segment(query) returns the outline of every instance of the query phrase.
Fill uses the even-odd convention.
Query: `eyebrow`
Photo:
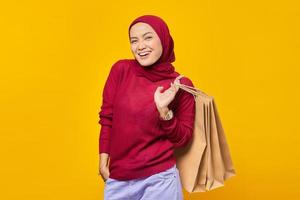
[[[154,33],[152,32],[147,32],[142,35],[144,36],[149,33]],[[130,37],[130,39],[136,38],[138,37]]]

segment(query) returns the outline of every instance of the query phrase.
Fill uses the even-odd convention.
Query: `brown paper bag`
[[[231,177],[236,175],[236,173],[231,158],[229,149],[224,132],[213,97],[209,96],[198,89],[190,86],[175,82],[175,85],[189,93],[193,94],[196,104],[196,113],[194,127],[193,137],[188,145],[184,147],[174,149],[174,154],[176,158],[177,162],[176,164],[179,171],[182,185],[185,190],[191,193],[198,192],[204,192],[212,190],[219,187],[224,186],[224,181]],[[180,75],[179,79],[184,76]]]

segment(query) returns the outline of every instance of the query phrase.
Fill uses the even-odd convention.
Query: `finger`
[[[173,90],[177,92],[179,88],[179,86],[175,84],[172,83],[172,87],[175,89]]]
[[[174,82],[174,83],[179,84],[180,84],[180,80],[178,79],[177,78]]]
[[[178,84],[174,84],[175,88],[178,90],[179,89],[179,85],[177,85],[181,83],[178,82]]]
[[[173,92],[177,91],[176,90],[175,85],[173,83],[171,87],[170,86],[170,91]]]
[[[179,80],[183,77],[185,76],[181,75],[177,77],[176,76],[176,80]]]
[[[155,93],[160,92],[162,91],[164,87],[163,86],[159,86],[158,88],[157,86]]]
[[[176,90],[178,90],[176,86],[175,85],[173,91],[176,92],[178,91]]]

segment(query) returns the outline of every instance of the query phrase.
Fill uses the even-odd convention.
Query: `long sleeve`
[[[112,127],[113,115],[113,108],[115,96],[117,89],[119,79],[119,75],[118,62],[116,62],[111,68],[111,69],[105,84],[104,87],[102,95],[102,104],[101,109],[99,113],[99,119],[98,123],[101,124],[101,128],[99,138],[99,154],[102,153],[106,153],[110,154],[110,135]]]
[[[174,159],[174,147],[184,146],[191,138],[194,124],[194,108],[195,102],[193,95],[181,89],[178,90],[173,101],[169,104],[169,108],[173,110],[175,118],[170,121],[159,121],[160,114],[156,106],[154,97],[155,89],[159,86],[168,87],[173,79],[165,78],[159,81],[152,81],[148,79],[140,74],[135,73],[134,67],[140,67],[135,59],[121,59],[122,62],[112,67],[103,89],[103,104],[99,113],[101,128],[99,140],[99,153],[107,153],[109,157],[109,163],[110,177],[117,180],[130,180],[149,176],[170,168],[176,164],[176,159]],[[190,81],[186,76],[179,80],[182,84],[191,85]]]
[[[172,119],[168,120],[164,120],[160,119],[159,122],[160,127],[163,132],[163,134],[166,134],[168,139],[174,144],[174,148],[177,148],[185,146],[189,142],[193,135],[195,115],[195,100],[193,95],[181,89],[180,89],[182,94],[179,96],[178,103],[173,111],[174,115]],[[184,79],[188,81],[182,81],[182,84],[188,85],[194,87],[193,83],[188,79]]]

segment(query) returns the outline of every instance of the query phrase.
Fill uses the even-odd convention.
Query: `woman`
[[[135,200],[142,199],[182,200],[183,196],[179,173],[176,167],[176,159],[173,154],[174,148],[185,147],[192,137],[195,114],[195,103],[193,95],[181,90],[174,83],[180,79],[176,79],[180,74],[175,71],[171,63],[175,61],[174,44],[167,25],[160,17],[152,15],[144,15],[134,20],[129,27],[129,37],[131,49],[135,59],[122,59],[113,64],[103,90],[103,103],[99,113],[101,128],[99,140],[99,151],[100,157],[99,172],[105,182],[104,200],[123,199]],[[194,86],[190,79],[183,77],[179,81],[184,85]]]

